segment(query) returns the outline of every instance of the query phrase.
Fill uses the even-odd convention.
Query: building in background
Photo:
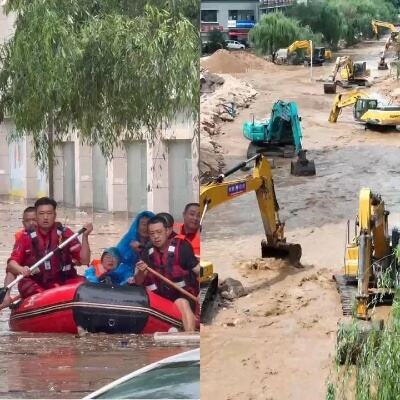
[[[55,150],[56,162],[54,169],[54,198],[65,206],[83,208],[93,208],[98,211],[127,212],[133,215],[146,209],[157,212],[164,211],[170,212],[176,217],[181,217],[184,205],[189,202],[198,201],[199,195],[198,159],[198,139],[195,135],[195,124],[182,116],[177,116],[174,122],[159,131],[161,139],[153,143],[142,141],[129,141],[122,143],[120,148],[115,149],[113,160],[107,161],[103,156],[98,146],[91,147],[82,144],[76,136],[72,134]],[[15,128],[12,119],[5,119],[0,126],[0,195],[10,195],[21,198],[32,199],[48,194],[48,178],[38,170],[31,155],[32,146],[26,139],[16,143],[7,143],[7,137]],[[13,18],[0,12],[0,41],[2,42],[12,35]]]
[[[261,15],[271,12],[282,11],[294,3],[294,0],[222,0],[218,1],[212,0],[201,0],[201,35],[203,42],[208,39],[209,32],[216,29],[224,33],[227,39],[237,40],[247,44],[248,42],[248,32],[259,20]]]

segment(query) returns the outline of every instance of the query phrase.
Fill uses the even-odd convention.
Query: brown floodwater
[[[39,334],[10,332],[8,325],[9,310],[0,310],[0,398],[79,398],[122,376],[148,364],[189,349],[185,347],[167,347],[156,344],[151,336],[137,335],[120,335],[90,334],[80,337],[73,335],[49,334]],[[103,248],[116,244],[121,236],[129,228],[130,218],[125,214],[114,215],[107,213],[94,213],[59,207],[58,212],[58,220],[68,225],[74,231],[85,222],[93,222],[94,230],[89,239],[92,251],[92,258],[100,255]],[[27,205],[24,201],[14,200],[0,196],[0,279],[3,283],[6,261],[13,247],[14,233],[22,226],[21,215],[23,210]],[[17,293],[13,288],[13,294]]]

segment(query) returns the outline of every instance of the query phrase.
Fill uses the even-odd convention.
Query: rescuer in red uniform
[[[77,274],[75,266],[84,265],[90,263],[90,250],[88,238],[93,229],[92,224],[85,224],[86,231],[82,235],[82,244],[76,239],[41,265],[33,275],[28,268],[34,264],[54,249],[63,241],[72,236],[73,232],[56,221],[56,201],[47,197],[42,197],[35,202],[37,228],[30,230],[26,230],[16,241],[11,255],[7,264],[7,272],[16,276],[21,274],[25,277],[17,284],[22,299],[48,289],[84,278]]]

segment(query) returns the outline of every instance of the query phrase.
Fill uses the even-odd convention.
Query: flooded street
[[[121,376],[148,364],[188,349],[181,347],[161,347],[155,344],[151,336],[90,334],[79,338],[72,335],[35,334],[10,332],[8,326],[9,309],[0,311],[0,398],[80,398]],[[129,227],[130,221],[127,215],[117,215],[87,212],[59,207],[57,211],[59,221],[66,224],[75,232],[84,222],[93,222],[94,230],[89,239],[92,252],[92,259],[100,256],[103,249],[116,244]],[[3,286],[6,261],[10,254],[14,241],[14,233],[22,227],[22,211],[28,204],[6,198],[0,198],[0,279]],[[11,293],[17,294],[15,287]]]

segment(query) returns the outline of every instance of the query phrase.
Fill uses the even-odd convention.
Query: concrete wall
[[[185,140],[191,144],[192,151],[191,160],[192,177],[191,184],[183,195],[190,201],[198,201],[199,195],[199,174],[198,170],[199,154],[198,148],[199,144],[198,136],[194,132],[194,124],[188,122],[188,118],[180,117],[170,125],[162,129],[162,140],[147,143],[147,208],[156,211],[169,211],[169,160],[168,145],[173,141]],[[7,138],[14,128],[12,121],[7,120],[0,125],[0,194],[32,199],[48,194],[48,184],[46,176],[37,169],[31,155],[32,146],[25,140],[8,145]],[[107,181],[108,211],[115,212],[126,212],[128,208],[128,171],[126,146],[115,149],[113,159],[107,163]],[[92,147],[81,144],[75,135],[71,135],[67,140],[75,143],[75,158],[73,166],[67,166],[75,169],[75,203],[77,207],[92,207],[93,201],[93,174],[97,172],[92,170]],[[55,150],[54,183],[54,196],[56,200],[62,203],[64,198],[64,160],[62,146],[58,146]]]
[[[13,27],[14,19],[12,15],[7,16],[4,14],[2,0],[0,0],[0,43],[4,42],[5,41],[11,37],[13,33]]]

